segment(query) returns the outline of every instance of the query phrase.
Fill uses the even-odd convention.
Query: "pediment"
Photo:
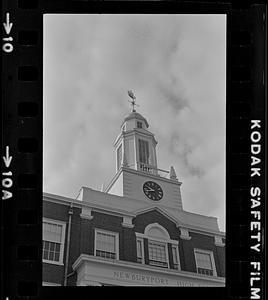
[[[171,215],[168,211],[161,207],[155,206],[149,206],[151,207],[146,207],[135,211],[133,212],[136,216],[150,212],[155,211],[159,213],[164,217],[168,219],[176,225],[177,227],[182,226],[183,226],[183,222],[180,220]]]

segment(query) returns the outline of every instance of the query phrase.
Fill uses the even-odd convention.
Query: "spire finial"
[[[170,169],[170,179],[177,180],[177,176],[175,170],[173,166],[171,166]]]
[[[132,112],[136,112],[135,107],[135,106],[139,106],[140,105],[136,104],[135,99],[136,101],[136,98],[133,92],[134,91],[129,90],[128,92],[128,96],[133,100],[131,101],[129,99],[130,104],[131,102],[132,107]]]

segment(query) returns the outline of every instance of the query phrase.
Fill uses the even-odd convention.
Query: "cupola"
[[[132,104],[132,111],[124,119],[121,126],[121,131],[116,140],[114,144],[116,151],[116,171],[118,172],[122,166],[126,166],[133,169],[137,170],[150,172],[153,174],[157,174],[157,168],[156,149],[157,142],[154,137],[154,136],[148,129],[149,125],[145,117],[143,116],[135,110],[135,106],[137,106],[133,92],[129,91],[128,94],[133,100],[129,102]]]

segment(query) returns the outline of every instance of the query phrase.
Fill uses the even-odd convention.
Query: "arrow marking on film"
[[[13,23],[10,23],[9,14],[10,13],[6,13],[6,24],[4,21],[3,25],[5,29],[7,35],[10,33],[13,25]]]
[[[6,167],[8,168],[10,165],[12,158],[12,156],[9,156],[9,146],[6,146],[6,155],[4,156],[3,157],[4,162]]]

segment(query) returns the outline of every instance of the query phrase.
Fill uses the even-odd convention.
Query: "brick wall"
[[[77,208],[73,208],[73,213],[72,218],[70,240],[69,263],[68,274],[72,273],[72,265],[77,257],[80,255],[81,225],[81,221],[80,217],[81,209]],[[68,220],[69,214],[68,214],[70,206],[54,203],[48,202],[44,202],[43,207],[43,217],[49,219],[62,221],[66,223],[65,236],[65,244],[63,258],[63,263],[65,263],[66,257],[66,248],[68,228]],[[64,277],[64,266],[57,265],[53,264],[45,263],[44,262],[42,272],[43,277],[42,281],[46,282],[50,282],[59,283],[63,285]]]
[[[65,266],[61,266],[52,264],[43,263],[42,268],[42,274],[43,276],[42,281],[44,282],[48,282],[57,283],[63,285],[64,267]]]
[[[119,216],[112,215],[92,211],[93,220],[84,219],[80,218],[81,208],[73,208],[70,242],[69,260],[68,275],[73,272],[72,266],[80,254],[94,255],[94,232],[96,228],[116,232],[119,234],[119,259],[132,262],[136,262],[136,237],[135,232],[144,233],[146,226],[152,223],[157,223],[164,227],[169,234],[171,239],[179,241],[179,252],[181,269],[185,271],[196,272],[194,252],[194,248],[198,248],[213,251],[218,276],[225,276],[225,248],[215,246],[214,241],[214,237],[200,234],[194,232],[190,232],[191,240],[186,240],[180,239],[180,231],[172,221],[156,210],[150,211],[139,215],[133,219],[134,228],[127,228],[122,226],[123,218]],[[65,242],[66,244],[68,229],[68,215],[69,205],[63,205],[49,202],[45,202],[43,206],[43,217],[66,222],[66,235]],[[63,284],[64,267],[50,264],[43,264],[43,281],[59,283]],[[73,274],[67,282],[71,285],[75,285],[77,275]],[[171,257],[171,249],[169,245],[168,252]],[[145,256],[148,256],[148,252],[145,248]],[[66,252],[64,251],[64,263]],[[145,246],[148,244],[145,240]],[[170,265],[173,265],[171,260]]]
[[[194,252],[194,248],[212,251],[214,258],[216,267],[217,275],[221,277],[225,277],[225,247],[219,247],[215,245],[214,237],[196,233],[192,232],[189,233],[191,240],[180,240],[181,247],[180,248],[180,253],[182,260],[182,264],[181,266],[182,270],[193,272],[196,272],[196,268]]]

